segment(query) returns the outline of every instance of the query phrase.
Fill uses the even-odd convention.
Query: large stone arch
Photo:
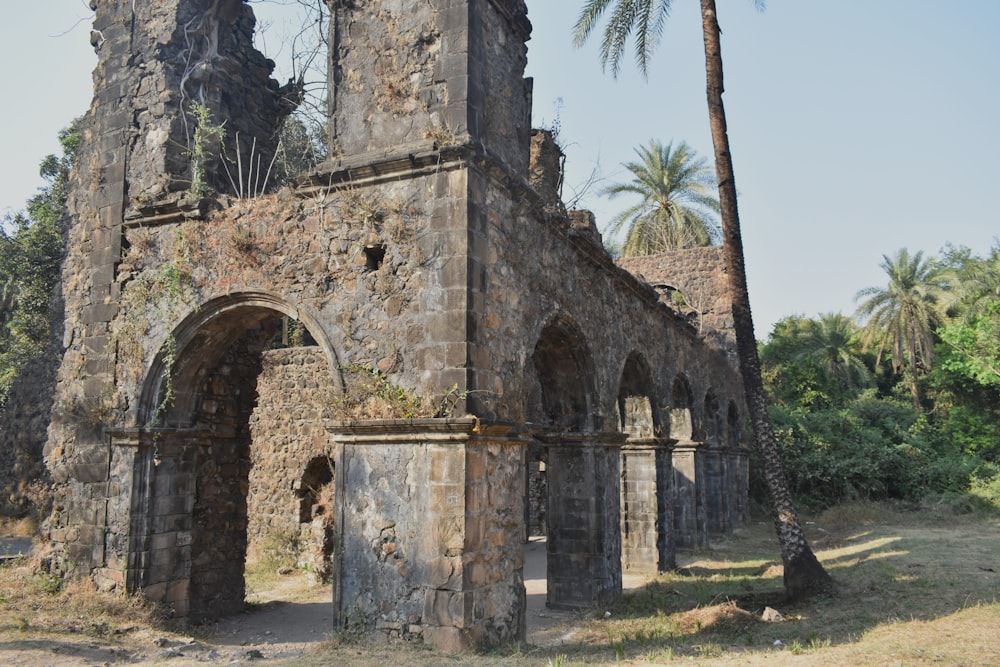
[[[225,336],[235,328],[249,329],[270,318],[285,316],[302,324],[323,353],[331,370],[335,375],[336,386],[343,388],[343,379],[339,374],[340,357],[327,331],[309,311],[272,293],[257,291],[230,294],[207,301],[191,311],[174,329],[155,355],[141,387],[136,420],[136,427],[152,426],[157,413],[161,411],[169,371],[173,393],[171,412],[176,415],[192,413],[197,396],[191,393],[197,373],[218,359],[232,341]],[[197,350],[197,355],[184,353],[189,350]]]
[[[293,484],[317,456],[334,461],[333,446],[325,430],[324,407],[343,389],[332,345],[317,321],[285,300],[263,293],[232,295],[208,302],[183,319],[156,356],[144,383],[136,417],[139,425],[133,475],[130,558],[134,559],[129,586],[197,621],[232,613],[244,607],[245,567],[254,537],[261,542],[282,526],[282,514],[292,516],[292,529],[299,531],[300,500]],[[304,324],[314,345],[277,350],[275,340],[284,316]],[[298,372],[309,384],[282,375]],[[261,496],[274,502],[252,506]],[[295,364],[289,363],[289,353],[299,355]]]
[[[566,315],[556,315],[541,330],[532,353],[532,363],[540,390],[540,405],[528,406],[527,414],[539,415],[540,427],[533,449],[539,452],[545,466],[546,516],[547,541],[546,555],[547,605],[557,608],[585,608],[615,599],[621,593],[620,476],[619,448],[625,436],[613,433],[603,433],[604,423],[593,411],[597,403],[594,364],[587,339],[578,325]]]

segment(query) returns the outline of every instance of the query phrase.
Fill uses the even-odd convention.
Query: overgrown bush
[[[964,455],[963,451],[949,439],[947,431],[931,424],[926,417],[918,416],[904,402],[877,397],[874,390],[868,390],[844,408],[811,410],[776,404],[772,409],[772,417],[792,491],[807,503],[822,507],[849,500],[873,500],[890,498],[916,500],[930,492],[961,491],[967,489],[977,462]]]

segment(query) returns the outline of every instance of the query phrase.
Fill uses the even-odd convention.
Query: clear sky
[[[885,284],[880,259],[902,247],[936,255],[947,242],[984,254],[1000,235],[1000,217],[991,203],[1000,189],[1000,51],[1000,2],[993,0],[839,0],[768,0],[766,12],[755,12],[751,0],[718,0],[726,78],[725,100],[738,189],[750,292],[758,337],[766,337],[775,321],[785,316],[855,311],[854,294],[863,287]],[[596,169],[609,182],[628,178],[619,165],[634,158],[634,148],[653,139],[688,142],[701,155],[712,157],[706,105],[700,19],[696,0],[677,0],[646,82],[627,61],[617,81],[601,72],[595,41],[580,51],[571,48],[571,28],[582,0],[527,0],[534,31],[529,46],[529,75],[534,78],[534,124],[558,128],[568,156],[566,198]],[[89,11],[85,0],[3,1],[0,5],[0,52],[5,57],[4,100],[0,107],[0,210],[18,209],[41,183],[36,171],[40,158],[58,149],[56,133],[90,105],[91,71],[96,59],[89,44]],[[594,187],[580,201],[604,224],[626,201],[601,198]]]

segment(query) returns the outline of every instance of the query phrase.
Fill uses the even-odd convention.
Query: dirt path
[[[254,592],[247,611],[198,628],[187,634],[175,634],[139,628],[127,629],[106,639],[77,635],[48,636],[29,627],[25,630],[12,629],[9,620],[0,632],[0,665],[20,666],[83,667],[115,664],[188,666],[193,665],[237,665],[270,661],[287,661],[292,665],[296,658],[317,648],[333,634],[331,592],[328,587],[311,585],[304,574],[277,578],[269,590]],[[543,647],[554,647],[571,643],[587,617],[584,613],[548,609],[545,605],[545,542],[537,541],[527,544],[525,552],[525,580],[527,596],[527,644]],[[624,582],[626,589],[641,586],[643,577],[626,576]]]
[[[69,634],[49,636],[28,626],[26,630],[10,630],[8,622],[0,633],[0,664],[14,666],[77,667],[118,664],[149,665],[169,664],[174,667],[190,665],[236,665],[265,660],[294,659],[328,639],[332,630],[332,607],[329,588],[310,586],[303,575],[283,578],[275,589],[258,593],[247,611],[195,629],[189,634],[158,632],[142,628],[126,629],[105,639]]]

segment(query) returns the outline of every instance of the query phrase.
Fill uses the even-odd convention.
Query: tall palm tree
[[[700,0],[706,63],[706,88],[719,191],[724,254],[732,299],[732,308],[738,355],[754,436],[754,444],[762,462],[762,470],[771,503],[773,518],[781,547],[786,595],[793,600],[830,590],[833,582],[812,551],[804,534],[788,487],[767,405],[750,308],[737,203],[737,193],[729,144],[723,99],[723,73],[719,27],[715,0]],[[574,28],[574,41],[578,46],[585,41],[606,9],[614,4],[602,43],[602,63],[606,68],[610,61],[613,74],[617,73],[629,37],[634,33],[636,61],[646,75],[649,58],[658,41],[673,0],[587,0]],[[758,7],[763,8],[763,0],[754,0]]]
[[[651,140],[648,146],[635,150],[641,160],[623,164],[634,176],[628,183],[613,184],[603,189],[602,193],[612,198],[625,194],[639,195],[640,201],[613,218],[607,227],[612,234],[616,234],[624,227],[628,229],[622,250],[624,256],[643,255],[675,249],[710,245],[718,236],[718,227],[715,217],[719,210],[719,201],[712,193],[715,186],[714,175],[704,158],[698,158],[693,150],[683,141],[675,149],[672,143],[664,145],[659,140]]]
[[[862,338],[866,347],[875,347],[880,359],[882,354],[889,352],[894,371],[898,373],[905,369],[909,370],[913,407],[918,413],[922,407],[918,373],[929,368],[933,360],[934,330],[945,321],[945,297],[949,286],[943,273],[933,258],[924,258],[921,250],[911,256],[906,248],[901,248],[892,259],[884,254],[881,266],[890,278],[887,287],[869,287],[859,291],[854,299],[866,298],[858,308],[858,317],[866,321]]]
[[[860,344],[858,328],[852,319],[840,313],[828,313],[820,315],[818,320],[806,320],[801,334],[799,352],[795,355],[796,359],[810,359],[818,363],[826,372],[828,376],[839,384],[842,389],[856,389],[871,386],[873,382],[872,374],[860,356]]]

